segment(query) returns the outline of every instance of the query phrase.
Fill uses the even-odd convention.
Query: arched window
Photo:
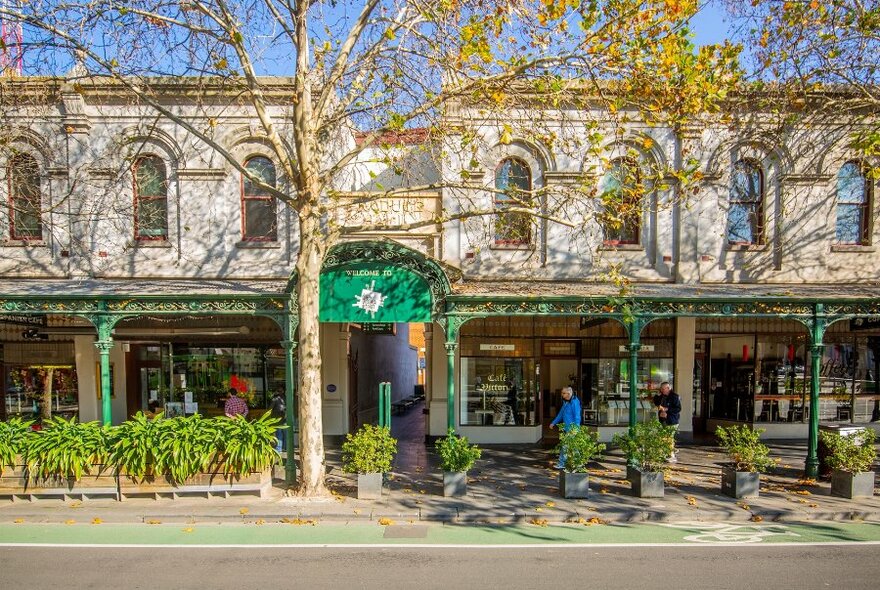
[[[42,235],[40,176],[39,167],[35,158],[27,154],[21,153],[11,157],[8,164],[10,221],[10,238],[14,240],[42,240]]]
[[[729,244],[754,245],[763,243],[763,209],[764,193],[763,172],[760,165],[752,160],[740,160],[734,165],[730,193],[727,229],[727,240]]]
[[[864,167],[856,162],[846,162],[837,175],[836,240],[839,244],[848,244],[865,245],[869,244],[870,232],[871,190]]]
[[[242,237],[244,241],[277,241],[276,203],[275,198],[268,189],[259,186],[243,175],[242,186]],[[276,174],[275,167],[271,160],[262,156],[256,156],[248,159],[245,163],[245,168],[265,185],[275,187],[276,181]]]
[[[157,240],[166,240],[168,236],[168,213],[167,196],[168,186],[164,162],[157,156],[153,155],[138,157],[134,164],[135,226],[135,238],[142,241]]]
[[[495,232],[495,245],[525,245],[531,243],[531,216],[525,212],[518,212],[509,211],[510,208],[530,208],[532,196],[532,176],[528,165],[521,160],[514,158],[507,158],[500,163],[495,172],[495,189],[494,206],[496,211]]]
[[[614,159],[600,182],[599,189],[603,207],[600,220],[602,226],[604,243],[609,245],[636,244],[640,243],[640,231],[643,206],[643,198],[644,188],[641,182],[637,163],[629,158]]]

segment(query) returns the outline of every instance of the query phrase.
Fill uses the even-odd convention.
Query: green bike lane
[[[880,544],[880,523],[855,522],[765,523],[750,524],[709,522],[639,524],[555,524],[544,526],[531,524],[511,525],[463,525],[435,524],[427,525],[331,524],[290,522],[181,525],[177,524],[94,524],[85,522],[65,524],[0,524],[0,546],[149,546],[153,547],[174,546],[210,547],[353,546],[474,547],[559,546],[673,545],[698,546],[774,544],[842,544],[861,543]]]

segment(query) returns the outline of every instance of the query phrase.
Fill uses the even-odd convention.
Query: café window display
[[[582,366],[594,366],[595,370],[589,372],[596,374],[591,384],[584,384],[583,404],[586,422],[597,425],[628,425],[630,406],[630,361],[626,339],[603,339],[597,342],[598,358],[583,361]],[[652,400],[659,392],[660,384],[667,380],[674,388],[673,343],[668,339],[644,339],[636,367],[638,384],[636,413],[638,422],[645,422],[657,415]]]
[[[60,416],[68,419],[78,416],[78,386],[75,368],[71,365],[51,365],[34,364],[30,365],[6,365],[5,394],[5,409],[7,417],[17,416],[27,420],[41,421],[54,416]]]
[[[848,422],[863,423],[880,421],[880,389],[878,381],[880,338],[872,336],[855,336],[847,334],[827,334],[820,369],[819,396],[819,421],[824,422]]]
[[[462,426],[534,426],[536,422],[535,391],[535,364],[533,359],[517,358],[464,357],[461,364],[461,386],[462,396],[460,412],[460,421]]]

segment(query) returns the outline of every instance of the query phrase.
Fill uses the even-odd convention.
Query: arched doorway
[[[426,418],[421,413],[422,404],[430,394],[430,359],[427,353],[424,334],[443,311],[446,297],[450,289],[446,273],[439,263],[427,255],[390,240],[347,242],[335,246],[325,259],[320,278],[320,322],[327,324],[322,331],[328,348],[333,348],[339,360],[335,363],[328,354],[324,359],[337,368],[325,370],[325,379],[336,379],[332,384],[323,384],[328,407],[337,404],[341,431],[350,432],[362,423],[376,423],[378,416],[378,386],[380,382],[392,382],[392,414],[419,426],[407,430],[412,437],[424,440]]]

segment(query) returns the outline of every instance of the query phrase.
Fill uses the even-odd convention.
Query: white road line
[[[48,548],[129,549],[133,548],[172,549],[190,548],[199,549],[270,549],[274,548],[283,549],[293,548],[300,549],[316,548],[339,549],[362,549],[366,548],[399,549],[537,549],[545,548],[562,549],[616,548],[629,547],[685,547],[689,548],[714,547],[753,547],[758,548],[781,547],[826,546],[880,545],[880,541],[834,541],[825,542],[732,543],[728,542],[704,543],[560,543],[506,544],[410,544],[363,543],[359,544],[286,544],[282,543],[274,544],[155,544],[151,543],[135,544],[40,543],[14,543],[0,542],[0,548]]]

